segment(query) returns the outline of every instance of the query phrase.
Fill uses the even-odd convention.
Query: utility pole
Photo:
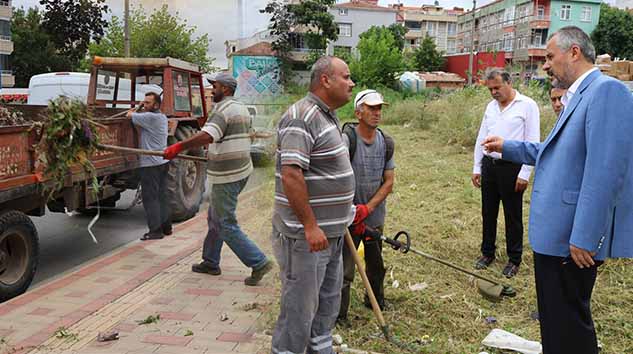
[[[125,6],[124,13],[124,45],[125,57],[130,57],[130,39],[129,18],[129,0],[124,0],[124,8]]]
[[[469,59],[469,63],[468,84],[469,86],[473,84],[473,65],[474,47],[475,25],[475,16],[476,4],[476,0],[473,0],[473,8],[472,10],[473,14],[471,26],[471,41]]]

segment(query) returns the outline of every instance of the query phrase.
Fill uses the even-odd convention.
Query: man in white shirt
[[[536,142],[540,141],[540,127],[539,110],[535,101],[513,89],[509,73],[495,68],[486,76],[486,85],[494,99],[488,104],[481,124],[474,151],[474,163],[472,179],[473,185],[482,190],[482,220],[483,238],[481,246],[481,256],[476,260],[475,269],[485,269],[495,260],[497,221],[500,202],[504,205],[506,248],[509,260],[502,273],[508,278],[513,277],[518,271],[521,262],[523,246],[522,196],[527,187],[532,167],[503,160],[500,154],[484,152],[481,144],[486,137],[492,135],[502,136],[507,139]]]

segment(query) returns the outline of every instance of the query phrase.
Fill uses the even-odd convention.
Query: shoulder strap
[[[378,129],[383,136],[385,143],[386,154],[385,155],[385,162],[384,160],[385,168],[387,164],[393,157],[395,149],[395,143],[394,139],[379,128]]]
[[[345,122],[342,128],[343,133],[348,136],[349,146],[349,151],[350,161],[352,161],[353,160],[356,148],[357,141],[355,128],[358,123],[349,122]]]

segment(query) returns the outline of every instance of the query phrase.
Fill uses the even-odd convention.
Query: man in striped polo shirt
[[[347,148],[343,142],[340,124],[334,111],[349,101],[354,87],[347,64],[340,59],[333,57],[322,57],[312,67],[310,93],[304,98],[292,105],[283,116],[278,127],[275,197],[272,240],[274,252],[280,267],[280,276],[282,284],[280,312],[272,339],[272,353],[313,353],[328,354],[333,353],[331,331],[335,324],[340,304],[343,275],[342,262],[343,236],[346,228],[353,218],[352,207],[355,189],[355,182]]]
[[[211,186],[211,200],[208,212],[208,232],[203,245],[203,262],[192,265],[192,271],[214,275],[221,275],[220,260],[222,246],[225,242],[244,264],[252,269],[252,275],[245,279],[245,285],[256,286],[264,275],[272,269],[273,263],[239,227],[235,213],[238,196],[245,186],[253,168],[250,156],[250,138],[251,120],[247,107],[233,97],[238,82],[228,73],[219,73],[211,82],[213,86],[213,99],[216,105],[201,132],[186,140],[170,146],[164,152],[165,159],[174,159],[181,151],[209,144],[207,173]]]

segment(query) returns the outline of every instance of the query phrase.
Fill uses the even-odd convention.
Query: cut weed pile
[[[388,200],[388,215],[385,225],[386,235],[392,237],[398,230],[406,230],[413,236],[411,246],[470,269],[479,255],[481,236],[481,206],[480,191],[471,185],[472,149],[484,108],[491,96],[484,88],[463,90],[435,101],[417,101],[419,109],[425,105],[424,117],[434,117],[430,125],[415,123],[403,116],[396,124],[381,127],[396,140],[396,181],[394,191]],[[394,334],[405,342],[420,344],[426,353],[477,353],[484,350],[491,354],[502,352],[481,346],[482,339],[494,328],[499,328],[531,340],[540,341],[538,322],[531,317],[537,310],[532,253],[527,240],[527,223],[530,189],[524,196],[525,235],[523,263],[517,276],[510,280],[503,279],[501,272],[506,261],[503,215],[500,210],[497,246],[497,260],[482,274],[502,280],[516,289],[518,295],[493,304],[480,296],[472,279],[460,273],[412,254],[402,255],[385,246],[383,252],[388,273],[385,282],[385,295],[389,304],[384,315]],[[633,262],[628,260],[610,260],[600,267],[592,303],[598,338],[603,346],[602,353],[633,353]],[[385,353],[406,353],[401,349],[390,344],[383,339],[372,312],[363,305],[364,288],[357,275],[353,286],[350,312],[351,328],[336,327],[336,331],[350,347]],[[544,99],[537,98],[541,109],[542,141],[556,120]],[[266,328],[272,328],[277,317],[279,297],[275,295],[276,302],[264,317]],[[261,194],[269,197],[269,201],[261,199],[262,207],[272,208],[273,182],[269,182]],[[520,88],[523,94],[535,98],[534,88]],[[422,290],[412,291],[409,285],[426,284]],[[397,110],[400,102],[395,102],[389,109]],[[391,287],[395,280],[400,284],[397,288]],[[279,281],[275,278],[275,286],[279,289]]]

